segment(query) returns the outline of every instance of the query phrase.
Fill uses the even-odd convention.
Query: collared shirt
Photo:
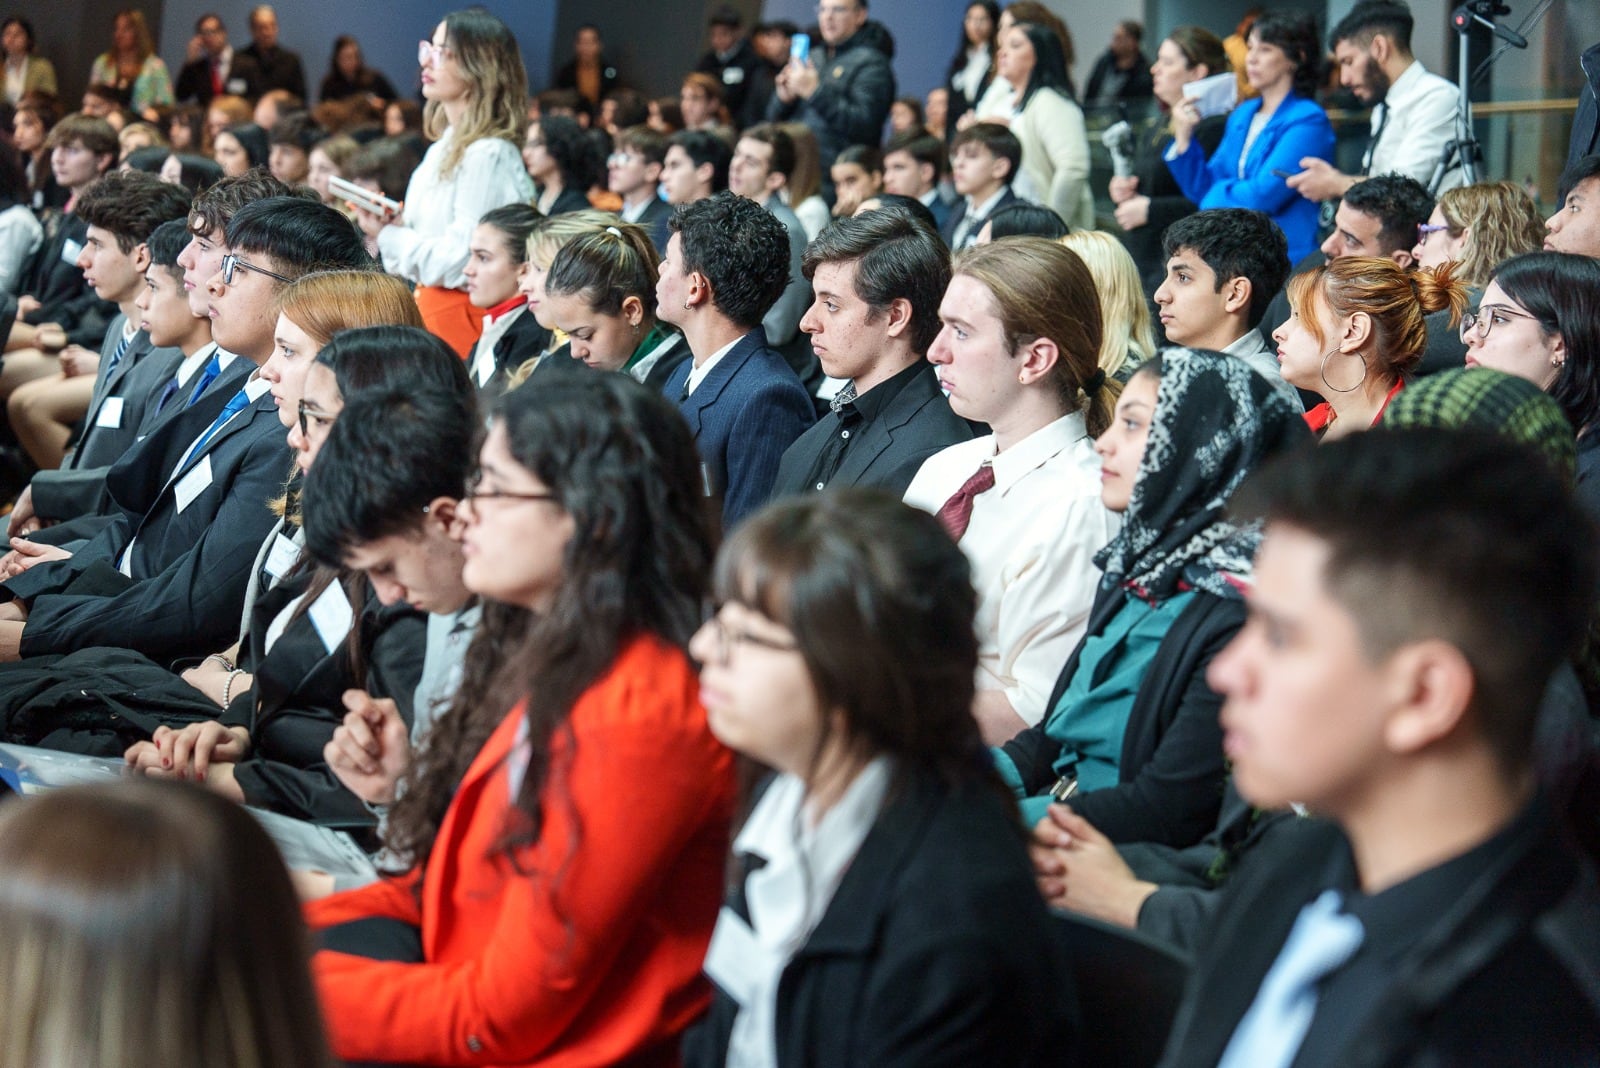
[[[952,248],[957,249],[964,248],[974,240],[983,223],[994,210],[1009,186],[1003,187],[980,205],[973,205],[970,197],[966,199],[966,213],[952,234]]]
[[[1372,150],[1368,175],[1397,173],[1413,178],[1426,185],[1432,176],[1446,144],[1455,138],[1459,91],[1453,83],[1426,70],[1419,61],[1415,61],[1391,85],[1384,102],[1374,108],[1371,122],[1372,130],[1382,132]],[[1443,177],[1436,194],[1463,185],[1462,172],[1458,165]]]
[[[182,359],[174,375],[176,381],[180,387],[187,385],[194,380],[194,376],[217,348],[216,343],[212,342],[202,346],[194,353]],[[223,363],[220,356],[219,364]]]
[[[1268,347],[1258,329],[1251,328],[1223,349],[1224,353],[1237,356],[1269,381],[1275,390],[1291,401],[1296,411],[1304,411],[1304,406],[1298,391],[1294,386],[1283,379],[1280,365],[1273,350]]]
[[[495,349],[497,344],[526,311],[527,296],[521,293],[487,310],[483,318],[483,331],[475,345],[471,359],[470,374],[477,386],[481,388],[492,378],[496,368]]]
[[[625,201],[621,208],[619,213],[624,222],[637,223],[652,204],[660,200],[659,196],[653,194],[648,197],[639,201],[636,205],[630,205]]]
[[[1040,720],[1061,667],[1085,632],[1100,574],[1092,556],[1118,533],[1122,520],[1100,502],[1101,465],[1080,413],[1070,413],[997,454],[993,435],[951,446],[926,460],[908,489],[904,501],[935,514],[987,458],[993,461],[995,488],[976,497],[970,521],[960,546],[970,559],[979,600],[976,623],[980,643],[977,688],[1004,691],[1016,713],[1030,726]]]
[[[465,653],[482,618],[482,604],[474,603],[454,613],[428,615],[426,640],[422,672],[414,694],[414,719],[411,734],[414,749],[420,746],[440,713],[446,709],[460,687]]]
[[[807,478],[806,485],[820,492],[834,478],[852,442],[858,438],[862,429],[881,415],[892,401],[919,373],[931,372],[931,365],[919,359],[879,384],[823,416],[821,421],[830,426],[828,445],[820,451]]]
[[[684,393],[685,397],[690,396],[716,365],[722,359],[746,336],[742,335],[733,341],[716,351],[701,364],[691,368],[685,386]]]
[[[745,1068],[766,1068],[777,1064],[776,1035],[777,994],[782,972],[822,918],[845,873],[877,819],[887,793],[893,765],[886,757],[872,760],[818,821],[807,808],[804,783],[793,775],[780,775],[766,790],[734,843],[734,854],[765,861],[745,879],[745,898],[749,913],[748,922],[727,906],[721,911],[707,955],[705,972],[740,1005],[730,1033],[727,1063]]]

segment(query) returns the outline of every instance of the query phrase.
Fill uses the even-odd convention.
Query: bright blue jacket
[[[1289,187],[1276,170],[1292,175],[1301,171],[1300,160],[1311,156],[1332,162],[1335,140],[1331,124],[1320,104],[1291,92],[1264,125],[1241,169],[1239,163],[1251,121],[1263,105],[1259,98],[1242,103],[1228,117],[1223,138],[1208,160],[1199,144],[1192,140],[1187,151],[1168,161],[1169,169],[1185,195],[1204,209],[1227,207],[1251,208],[1267,213],[1286,235],[1290,263],[1295,263],[1316,249],[1319,206]]]

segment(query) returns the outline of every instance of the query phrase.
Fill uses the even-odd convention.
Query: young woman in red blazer
[[[359,947],[373,930],[420,932],[420,961],[381,960],[328,948],[313,963],[334,1049],[342,1058],[415,1064],[576,1065],[675,1064],[677,1038],[708,1002],[699,969],[716,916],[735,789],[731,756],[709,732],[685,646],[699,619],[710,557],[694,442],[670,403],[624,376],[582,374],[532,390],[513,390],[498,403],[464,507],[465,585],[494,604],[468,654],[460,693],[422,748],[388,820],[389,847],[421,861],[406,875],[308,905],[308,916],[327,946]]]

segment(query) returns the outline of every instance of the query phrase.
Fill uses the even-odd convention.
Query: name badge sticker
[[[274,542],[265,563],[265,569],[272,578],[280,580],[286,576],[298,561],[301,550],[294,540],[280,533],[275,535]]]
[[[118,396],[113,396],[105,399],[96,416],[95,426],[110,429],[116,429],[121,427],[125,403],[125,398]]]
[[[212,484],[213,474],[209,455],[206,455],[177,482],[174,490],[175,494],[177,509],[180,514],[207,488]]]

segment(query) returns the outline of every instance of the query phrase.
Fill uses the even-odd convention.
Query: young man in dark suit
[[[832,400],[829,412],[784,453],[774,485],[773,495],[820,491],[828,486],[873,485],[901,497],[923,461],[935,452],[973,436],[970,426],[952,412],[925,353],[941,328],[937,310],[950,277],[950,257],[939,236],[905,212],[883,208],[833,222],[806,251],[802,265],[816,298],[800,322],[828,375],[848,382]]]
[[[783,357],[769,346],[760,322],[788,284],[788,235],[782,223],[756,202],[726,191],[677,209],[671,222],[673,231],[657,284],[658,318],[681,329],[692,354],[668,379],[662,392],[678,403],[695,436],[700,455],[704,493],[721,501],[722,524],[725,531],[768,500],[782,452],[816,420],[811,399]]]
[[[665,136],[643,124],[619,130],[607,168],[608,189],[624,198],[619,213],[623,220],[643,226],[659,253],[664,254],[669,235],[667,224],[672,208],[660,196],[659,189],[668,143]]]
[[[339,212],[311,200],[276,196],[246,205],[227,222],[220,269],[204,283],[218,351],[235,357],[212,373],[216,390],[197,382],[194,403],[180,416],[162,425],[109,470],[106,485],[118,510],[111,523],[75,554],[56,553],[6,582],[4,589],[18,600],[4,609],[13,621],[0,622],[0,660],[106,645],[128,647],[157,660],[225,646],[236,636],[242,600],[256,550],[276,518],[266,503],[278,497],[289,468],[289,451],[268,382],[253,373],[272,353],[277,293],[300,276],[318,268],[358,268],[370,265],[359,233]]]
[[[1163,1064],[1266,1067],[1347,1064],[1596,1064],[1600,1059],[1600,907],[1592,868],[1568,849],[1553,802],[1535,790],[1531,755],[1541,694],[1561,660],[1577,651],[1593,612],[1597,567],[1594,530],[1544,459],[1495,438],[1432,429],[1373,431],[1289,458],[1245,491],[1242,509],[1267,515],[1246,627],[1209,668],[1209,683],[1224,696],[1225,744],[1240,794],[1261,809],[1300,803],[1318,816],[1244,861],[1202,943]]]
[[[941,228],[941,235],[953,251],[959,251],[973,245],[985,222],[999,209],[1017,200],[1012,188],[1021,160],[1021,144],[1010,130],[1000,124],[979,122],[958,133],[951,143],[951,165],[954,188],[964,199],[951,210]]]

